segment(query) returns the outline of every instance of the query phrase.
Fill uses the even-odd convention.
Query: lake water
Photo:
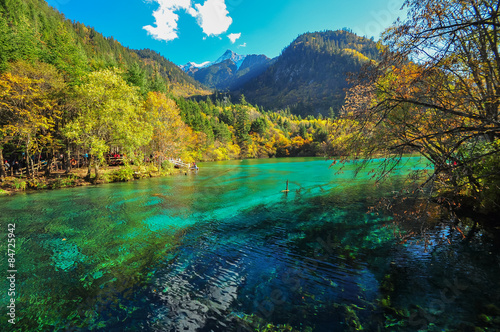
[[[125,183],[32,193],[0,198],[2,271],[8,277],[7,239],[9,233],[15,234],[15,325],[8,323],[11,280],[2,277],[0,331],[257,331],[340,331],[371,330],[414,331],[473,330],[474,326],[495,330],[500,328],[500,251],[494,240],[481,231],[466,243],[451,223],[438,224],[424,236],[415,235],[402,245],[394,235],[407,232],[404,227],[395,226],[390,215],[368,213],[369,207],[400,189],[409,171],[426,167],[419,158],[405,158],[404,167],[383,184],[375,186],[367,169],[354,178],[354,166],[347,165],[341,174],[337,165],[329,169],[330,162],[313,158],[237,161],[201,164],[199,173]],[[288,179],[290,192],[283,194]],[[370,167],[381,166],[376,160]],[[16,225],[10,232],[8,223]]]

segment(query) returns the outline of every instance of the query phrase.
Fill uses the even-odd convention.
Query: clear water
[[[7,275],[7,223],[16,223],[16,325],[8,323],[7,309],[9,281],[0,282],[2,310],[0,331],[252,331],[280,326],[300,331],[339,331],[370,330],[415,331],[472,330],[475,325],[491,330],[500,329],[500,250],[490,238],[480,232],[471,242],[452,241],[459,234],[446,224],[435,227],[425,240],[414,236],[405,244],[398,244],[393,232],[406,232],[391,225],[391,216],[367,214],[368,207],[401,187],[409,170],[425,167],[418,158],[408,158],[403,168],[383,185],[374,186],[368,170],[354,178],[354,167],[348,165],[341,173],[327,161],[311,158],[273,160],[239,161],[202,164],[199,173],[126,183],[25,194],[0,198],[2,271]],[[283,194],[288,179],[290,192]],[[451,244],[440,239],[451,238]]]

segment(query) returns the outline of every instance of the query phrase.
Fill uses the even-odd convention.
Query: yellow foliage
[[[57,104],[55,100],[50,96],[45,80],[41,79],[35,79],[25,76],[20,76],[9,73],[0,74],[0,116],[2,120],[2,124],[0,127],[0,142],[4,143],[16,138],[21,141],[26,145],[28,153],[40,152],[42,146],[49,143],[52,139],[51,130],[53,130],[56,122],[60,117],[59,112],[54,108]]]
[[[148,120],[153,125],[153,137],[149,145],[151,152],[163,159],[185,157],[191,159],[186,161],[192,161],[193,157],[187,152],[193,144],[193,132],[182,120],[180,116],[180,112],[175,102],[167,97],[163,94],[158,92],[150,92],[147,97],[144,103],[144,107]]]

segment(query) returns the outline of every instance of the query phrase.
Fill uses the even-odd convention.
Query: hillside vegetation
[[[243,93],[250,102],[260,105],[268,109],[279,109],[290,108],[292,114],[301,115],[315,115],[319,113],[325,116],[333,112],[338,113],[345,100],[345,89],[349,87],[347,80],[349,73],[359,73],[363,65],[371,60],[379,59],[379,53],[376,44],[373,40],[358,36],[347,30],[340,30],[336,31],[327,31],[303,34],[290,44],[265,72],[249,82],[235,92]]]
[[[132,50],[123,46],[112,37],[105,37],[94,29],[79,22],[75,22],[65,19],[64,15],[50,7],[45,1],[31,0],[1,0],[0,5],[0,70],[7,70],[9,62],[21,60],[32,62],[37,61],[48,63],[57,68],[67,82],[77,84],[83,75],[92,71],[112,67],[120,68],[130,72],[131,79],[141,86],[142,91],[153,90],[163,90],[186,96],[197,93],[207,93],[202,85],[186,74],[175,65],[154,51],[148,50]]]

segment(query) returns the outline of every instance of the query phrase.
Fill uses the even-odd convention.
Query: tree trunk
[[[90,181],[91,173],[92,163],[94,159],[93,155],[92,157],[87,157],[88,167],[88,171],[86,177],[87,181]]]
[[[66,174],[70,173],[72,166],[71,167],[71,162],[70,158],[71,156],[71,152],[69,149],[65,151],[64,159],[65,163],[65,172]]]
[[[34,159],[33,159],[28,156],[28,157],[30,160],[30,166],[32,177],[35,178],[37,174],[35,172],[35,164]]]
[[[100,180],[99,179],[99,159],[96,159],[95,163],[94,164],[95,176],[94,181]]]
[[[29,139],[28,138],[28,143],[26,147],[25,154],[25,162],[26,176],[27,178],[31,178],[30,167],[30,160],[28,152]]]
[[[79,149],[77,151],[77,168],[80,168],[82,166],[81,161],[81,153]]]
[[[47,151],[45,170],[45,176],[48,177],[50,176],[51,172],[51,158],[49,154],[49,151]]]
[[[3,147],[0,147],[0,182],[4,182],[3,181],[7,174],[6,173],[4,161],[3,152]]]

